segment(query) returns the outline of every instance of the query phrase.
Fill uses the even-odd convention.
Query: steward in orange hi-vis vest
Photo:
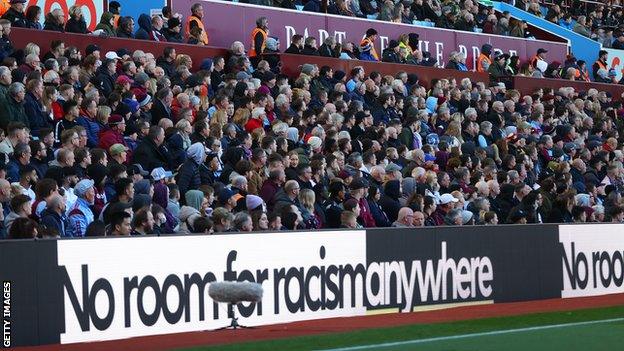
[[[203,45],[208,45],[208,36],[203,24],[202,20],[203,16],[203,6],[199,3],[195,3],[191,8],[192,15],[188,19],[186,23],[185,34],[187,38],[190,36],[190,29],[194,27],[200,27],[202,30],[199,40]]]
[[[268,37],[268,21],[266,17],[261,17],[256,20],[256,28],[254,28],[251,34],[251,46],[248,55],[250,58],[254,58],[257,56],[261,56],[266,46],[266,42]]]
[[[492,50],[492,46],[489,44],[484,44],[481,49],[481,53],[478,58],[477,63],[476,71],[479,72],[487,72],[489,67],[492,63],[491,56]]]

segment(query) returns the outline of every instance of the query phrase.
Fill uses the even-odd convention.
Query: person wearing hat
[[[109,151],[112,146],[116,144],[127,145],[124,139],[124,132],[126,128],[126,123],[123,117],[117,114],[114,114],[109,117],[108,121],[108,125],[100,134],[98,145],[99,148]]]
[[[376,62],[380,61],[379,57],[374,46],[375,39],[376,41],[378,37],[378,33],[374,28],[369,28],[366,32],[364,39],[360,43],[360,59],[366,61],[376,61]]]
[[[394,63],[400,63],[399,54],[399,48],[400,50],[399,43],[395,40],[390,40],[389,44],[387,48],[383,50],[382,55],[382,60],[383,62]]]
[[[180,193],[183,194],[189,190],[198,189],[201,184],[200,169],[206,159],[206,151],[205,146],[201,143],[193,143],[186,151],[186,159],[179,170],[176,178]]]
[[[548,66],[548,62],[545,59],[546,53],[548,53],[548,50],[541,48],[540,47],[537,51],[536,55],[531,58],[530,62],[531,66],[535,68],[535,69],[539,69],[543,74]]]
[[[94,215],[90,207],[95,203],[95,196],[94,181],[89,179],[84,179],[77,183],[74,189],[74,193],[77,197],[76,201],[68,212],[68,225],[65,235],[68,237],[84,237],[88,224],[94,221]]]
[[[118,143],[113,145],[109,148],[110,162],[109,160],[110,163],[125,164],[127,161],[127,154],[129,150],[125,145]]]
[[[441,195],[438,200],[438,204],[435,211],[430,216],[437,227],[445,224],[445,218],[450,211],[455,208],[455,204],[460,201],[451,194],[446,193]]]
[[[509,55],[499,51],[496,51],[493,63],[489,66],[488,70],[489,76],[491,81],[498,81],[498,79],[504,77],[509,76],[509,74],[506,70],[506,63],[509,58]]]
[[[6,19],[10,21],[12,26],[17,27],[26,28],[27,26],[25,14],[25,8],[26,0],[9,0],[10,8],[4,14],[1,19]]]
[[[369,186],[369,184],[367,180],[361,177],[353,180],[349,185],[349,196],[357,201],[360,209],[359,218],[363,225],[363,226],[367,228],[376,227],[376,223],[366,198]]]
[[[487,72],[489,68],[492,63],[491,55],[492,53],[492,45],[488,44],[484,44],[481,49],[481,52],[478,58],[477,63],[477,72]]]

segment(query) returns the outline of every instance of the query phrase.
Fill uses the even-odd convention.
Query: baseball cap
[[[172,172],[168,171],[165,171],[165,169],[161,167],[156,168],[151,171],[151,176],[154,181],[158,181],[163,179],[172,177],[173,176]]]
[[[145,176],[149,175],[149,172],[145,171],[141,165],[139,164],[132,164],[127,170],[127,174],[130,176],[137,174],[139,174],[143,176]]]
[[[109,51],[105,54],[105,58],[112,60],[121,59],[117,54],[115,51]]]
[[[225,203],[232,197],[239,194],[233,190],[229,188],[225,187],[219,193],[218,198],[220,203],[223,204]]]
[[[439,199],[439,204],[442,205],[448,204],[451,203],[457,203],[459,200],[451,195],[451,194],[446,193],[446,194],[441,195]]]
[[[94,181],[89,179],[84,179],[77,183],[77,184],[74,189],[74,193],[78,196],[84,196],[85,193],[94,186]]]
[[[112,157],[113,156],[123,153],[121,152],[126,152],[129,150],[125,145],[119,143],[112,145],[109,149],[109,153]]]
[[[539,48],[537,51],[537,54],[546,53],[549,51],[543,48]]]

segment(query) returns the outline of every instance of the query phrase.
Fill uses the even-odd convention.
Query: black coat
[[[171,109],[166,108],[160,99],[155,99],[152,107],[150,111],[150,112],[152,116],[152,123],[153,125],[157,125],[160,120],[164,118],[168,119],[173,120],[172,116],[171,115]]]
[[[102,66],[98,71],[96,78],[96,86],[101,93],[105,96],[109,96],[113,91],[115,83],[116,77],[108,73],[107,67]]]
[[[91,32],[87,29],[87,26],[85,20],[77,20],[73,18],[70,18],[67,22],[65,27],[65,31],[71,33],[87,34]]]
[[[163,151],[162,148],[157,147],[157,146],[150,138],[146,138],[138,145],[134,152],[133,157],[133,163],[137,163],[141,165],[146,171],[151,172],[155,168],[162,167],[169,170],[169,160],[167,156]]]
[[[49,22],[47,20],[44,24],[44,30],[60,32],[64,32],[65,30],[63,26],[53,22]]]
[[[187,159],[182,165],[178,172],[177,179],[176,181],[179,188],[180,194],[185,194],[189,190],[197,190],[202,183],[200,178],[199,165],[195,161],[191,159]]]
[[[49,116],[44,110],[43,104],[30,92],[25,95],[24,110],[29,119],[30,123],[30,127],[33,135],[38,136],[40,128],[49,128],[51,123]]]

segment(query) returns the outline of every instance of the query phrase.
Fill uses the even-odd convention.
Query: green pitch
[[[481,319],[447,323],[410,325],[398,327],[360,330],[352,332],[310,336],[207,347],[191,348],[184,351],[233,350],[242,351],[249,350],[259,351],[310,350],[356,351],[360,350],[375,351],[416,350],[420,351],[435,350],[455,351],[518,350],[593,350],[621,350],[624,344],[624,306],[617,307],[582,310],[568,312],[546,313],[508,317]]]

